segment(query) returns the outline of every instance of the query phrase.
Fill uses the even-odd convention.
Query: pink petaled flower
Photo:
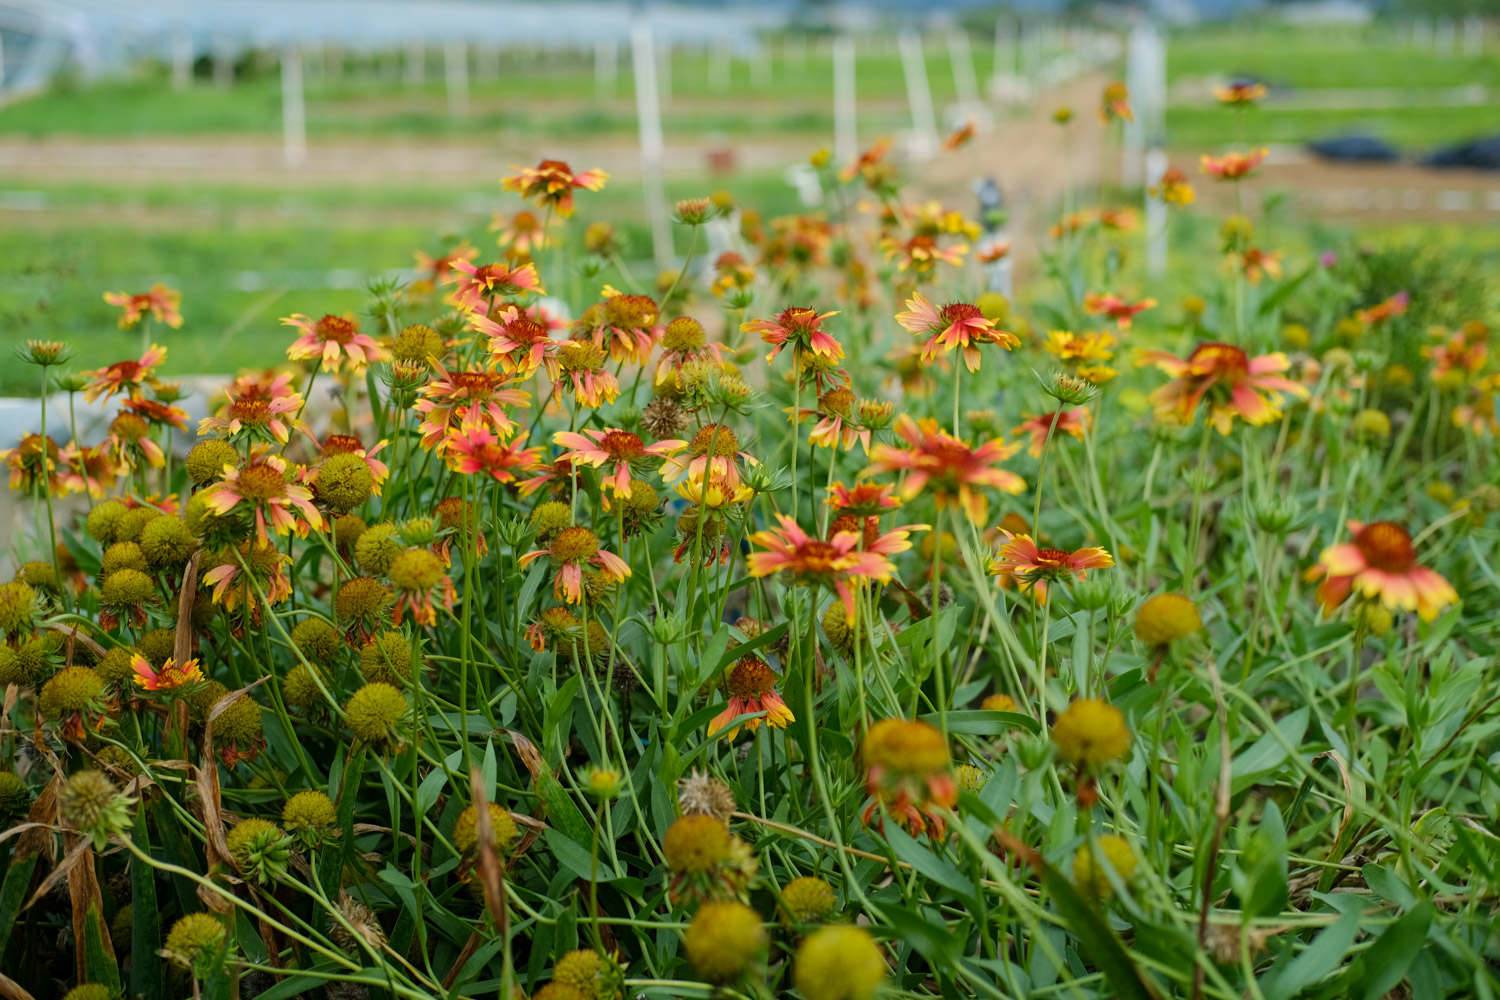
[[[536,167],[518,168],[518,173],[502,180],[503,187],[539,204],[553,209],[563,218],[571,217],[574,209],[574,188],[597,192],[604,187],[609,175],[598,169],[583,171],[575,174],[565,161],[544,159]]]
[[[727,672],[724,679],[724,685],[728,698],[726,708],[708,723],[708,735],[733,740],[740,728],[732,722],[742,716],[755,716],[744,721],[744,728],[753,733],[763,722],[774,728],[784,728],[796,718],[774,687],[779,678],[761,658],[749,654],[736,661]]]
[[[492,296],[510,296],[526,293],[545,294],[535,265],[529,262],[515,266],[505,263],[477,265],[466,259],[458,259],[452,262],[452,269],[458,274],[457,287],[449,298],[455,306],[466,312],[480,311],[489,312],[488,299]]]
[[[61,465],[60,484],[64,493],[84,493],[89,497],[97,499],[105,496],[121,473],[105,444],[86,448],[74,441],[63,447],[58,455]]]
[[[660,471],[664,480],[670,482],[686,479],[689,483],[702,484],[705,480],[718,484],[732,492],[741,485],[742,479],[737,460],[742,460],[748,465],[759,464],[754,456],[740,449],[738,439],[733,430],[724,424],[710,423],[700,428],[691,441],[673,440],[657,442],[667,453]]]
[[[159,670],[155,668],[141,654],[135,654],[131,659],[131,667],[134,675],[133,680],[136,685],[148,691],[170,691],[204,679],[197,659],[193,658],[188,659],[180,665],[171,657],[167,658]]]
[[[498,438],[484,421],[466,420],[458,429],[449,429],[442,443],[442,452],[450,468],[463,475],[483,474],[498,482],[510,484],[518,481],[518,474],[537,468],[541,461],[541,449],[522,447],[520,441],[505,442]]]
[[[164,347],[152,344],[138,360],[124,360],[90,372],[91,382],[84,390],[85,400],[93,401],[101,397],[110,398],[122,391],[134,396],[151,377],[155,369],[166,360],[167,352]]]
[[[1374,326],[1403,315],[1407,310],[1410,299],[1410,294],[1404,290],[1391,296],[1374,306],[1359,310],[1356,315],[1360,322],[1367,326]]]
[[[919,421],[903,413],[893,427],[895,435],[907,444],[905,448],[882,444],[875,446],[867,473],[905,472],[900,493],[907,500],[930,488],[939,509],[956,504],[975,525],[984,522],[989,501],[979,489],[991,488],[1017,495],[1025,489],[1025,481],[1013,472],[999,467],[998,463],[1014,455],[1021,447],[998,438],[973,446],[939,428],[935,419],[925,418]]]
[[[468,369],[451,372],[437,362],[435,366],[437,377],[423,386],[413,408],[423,418],[419,426],[423,447],[431,449],[441,441],[450,428],[458,426],[466,417],[485,420],[492,431],[503,438],[515,433],[517,425],[506,413],[505,407],[526,407],[530,405],[530,395],[525,390],[504,388],[510,376],[489,367]]]
[[[136,397],[123,400],[122,412],[134,415],[157,427],[170,427],[177,430],[187,430],[188,413],[180,408],[154,400]]]
[[[459,279],[459,275],[454,266],[458,260],[471,261],[478,255],[477,249],[465,242],[461,242],[449,251],[434,258],[419,250],[415,255],[418,270],[424,273],[426,279],[434,284],[442,285],[455,284]]]
[[[850,451],[857,442],[868,452],[873,432],[868,428],[859,426],[853,415],[855,395],[849,388],[840,386],[821,393],[816,408],[797,410],[798,421],[804,418],[815,417],[819,420],[808,436],[809,443],[817,447],[838,448]]]
[[[284,445],[289,439],[292,425],[303,404],[302,396],[291,388],[291,374],[267,372],[263,374],[242,374],[226,389],[227,403],[215,414],[200,421],[198,432],[201,437],[216,433],[231,437],[245,433],[253,437],[270,438]]]
[[[181,293],[157,282],[145,293],[106,292],[103,296],[105,302],[123,310],[117,325],[122,329],[128,329],[137,325],[148,314],[169,328],[176,329],[181,327],[183,320],[179,310]]]
[[[1153,364],[1174,378],[1151,395],[1158,419],[1184,425],[1192,423],[1200,403],[1211,394],[1209,419],[1221,435],[1229,434],[1236,415],[1255,427],[1280,418],[1279,398],[1282,393],[1304,398],[1309,394],[1306,387],[1281,375],[1291,368],[1286,354],[1278,352],[1251,358],[1242,350],[1229,344],[1210,342],[1200,344],[1186,360],[1158,350],[1141,354],[1140,364]]]
[[[1219,157],[1205,155],[1201,157],[1201,165],[1204,172],[1220,180],[1237,181],[1249,175],[1267,158],[1268,151],[1263,148],[1244,153],[1231,152]]]
[[[559,352],[559,378],[557,385],[563,391],[572,393],[581,405],[594,408],[613,402],[619,396],[620,388],[616,377],[605,369],[605,354],[602,348],[590,340],[568,340],[563,343]]]
[[[279,535],[294,531],[304,537],[310,529],[322,529],[323,518],[313,503],[311,490],[290,480],[286,461],[276,454],[253,458],[240,468],[227,468],[222,480],[206,488],[203,492],[208,508],[223,516],[243,502],[253,508],[257,539],[263,543],[268,541],[267,522]]]
[[[543,220],[531,211],[521,210],[509,216],[496,213],[492,218],[490,230],[496,232],[498,246],[518,259],[529,259],[534,252],[546,246],[548,236]]]
[[[848,486],[839,481],[829,485],[827,503],[831,510],[844,514],[859,516],[875,516],[899,508],[903,501],[894,494],[894,485],[887,483],[864,482]]]
[[[1016,434],[1026,433],[1030,435],[1029,455],[1039,458],[1050,435],[1055,437],[1059,433],[1065,433],[1079,439],[1083,437],[1089,425],[1090,415],[1086,408],[1078,407],[1028,417],[1012,431]]]
[[[824,313],[805,307],[790,307],[779,313],[775,319],[752,320],[742,324],[741,329],[745,332],[758,334],[772,349],[765,358],[769,363],[785,347],[791,344],[795,357],[806,351],[834,362],[844,357],[844,349],[837,339],[822,329],[823,321],[837,315],[836,311]]]
[[[1318,589],[1318,598],[1326,613],[1330,613],[1356,591],[1366,600],[1378,600],[1390,610],[1415,610],[1424,621],[1432,621],[1443,608],[1458,601],[1458,594],[1445,578],[1434,571],[1418,564],[1414,541],[1403,525],[1389,521],[1375,522],[1367,525],[1352,520],[1347,523],[1353,540],[1326,548],[1307,575],[1311,579],[1323,579]]]
[[[389,467],[374,456],[388,445],[387,440],[381,440],[373,448],[366,450],[358,436],[351,434],[340,434],[334,433],[327,436],[320,446],[323,457],[339,454],[352,454],[362,459],[371,476],[374,495],[379,496],[384,482],[389,476]]]
[[[552,328],[545,320],[545,315],[534,315],[532,310],[522,311],[512,306],[498,314],[498,320],[476,313],[469,314],[469,325],[488,338],[492,360],[498,362],[505,373],[528,377],[540,368],[545,367],[549,378],[556,379],[558,372],[557,354],[562,342],[552,337]]]
[[[894,566],[882,552],[859,549],[860,536],[852,531],[840,531],[827,541],[810,536],[789,516],[777,515],[780,527],[751,534],[749,542],[767,551],[752,552],[746,560],[751,577],[762,577],[781,572],[789,573],[798,583],[827,585],[838,595],[850,622],[856,621],[856,607],[853,586],[867,580],[888,582],[894,573]]]
[[[294,361],[321,358],[321,369],[326,372],[338,372],[343,358],[347,356],[351,370],[361,372],[369,363],[385,360],[388,356],[386,351],[370,336],[359,331],[357,323],[352,317],[326,314],[315,321],[300,312],[281,318],[282,325],[294,327],[302,332],[287,349],[287,357]]]
[[[162,468],[165,463],[165,454],[159,444],[151,437],[149,424],[143,418],[128,412],[122,412],[116,416],[109,426],[109,433],[104,443],[116,465],[126,472],[135,469],[141,461],[151,468]]]
[[[658,324],[659,310],[655,301],[647,295],[624,294],[606,285],[603,302],[583,317],[594,343],[607,351],[611,360],[617,363],[645,364],[662,335],[663,330]]]
[[[0,459],[7,463],[10,471],[9,484],[12,491],[31,493],[37,492],[44,481],[50,491],[56,492],[60,489],[59,466],[60,452],[57,443],[50,437],[32,433],[24,435],[14,448],[0,450]]]
[[[1048,583],[1065,579],[1083,580],[1089,570],[1110,568],[1115,564],[1112,557],[1104,548],[1089,546],[1070,551],[1052,548],[1040,548],[1031,537],[1025,534],[1015,534],[1001,529],[1003,544],[999,552],[989,563],[988,572],[1016,582],[1022,591],[1034,587],[1038,601],[1045,601]]]
[[[1129,330],[1136,315],[1155,306],[1156,299],[1146,298],[1133,303],[1114,294],[1090,292],[1084,298],[1084,310],[1091,315],[1103,315],[1114,321],[1121,330]]]
[[[291,597],[292,589],[287,569],[292,559],[274,544],[251,539],[220,555],[223,561],[207,570],[202,577],[203,584],[212,588],[212,601],[231,613],[242,606],[250,610],[252,621],[258,622],[261,617],[260,594],[264,594],[266,603],[275,605]],[[248,578],[242,569],[241,560],[249,570]]]
[[[541,462],[535,467],[539,473],[520,484],[519,492],[522,497],[528,496],[550,485],[556,494],[566,498],[570,495],[574,471],[573,464],[568,460],[560,458],[550,462]]]
[[[969,248],[967,243],[958,242],[948,246],[941,245],[937,236],[922,233],[903,240],[891,235],[880,240],[880,246],[887,259],[896,261],[899,271],[911,271],[920,276],[930,275],[938,263],[945,263],[954,267],[960,267]]]
[[[996,344],[1011,351],[1021,343],[1015,335],[999,329],[972,304],[955,302],[938,308],[917,291],[906,301],[906,311],[898,313],[895,318],[898,324],[913,334],[928,338],[922,346],[920,357],[922,362],[930,364],[940,355],[959,350],[963,354],[965,365],[971,373],[980,370],[981,357],[978,344]]]
[[[556,569],[554,580],[554,596],[571,604],[579,603],[583,598],[583,567],[591,564],[612,582],[619,583],[631,576],[631,569],[620,557],[601,548],[598,536],[590,529],[580,526],[570,526],[559,531],[554,535],[548,548],[529,552],[520,557],[519,563],[523,568],[538,559],[548,557]]]
[[[654,457],[662,458],[681,448],[681,442],[667,440],[647,446],[637,434],[617,428],[606,428],[602,430],[586,429],[581,432],[558,431],[553,436],[554,443],[569,450],[560,457],[570,463],[608,469],[601,485],[606,509],[610,492],[624,496],[630,492],[632,480],[631,473],[633,467],[638,468]]]

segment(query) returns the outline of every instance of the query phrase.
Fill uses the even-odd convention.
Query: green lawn
[[[358,310],[368,298],[363,286],[370,277],[412,266],[414,250],[439,251],[446,241],[463,235],[484,252],[494,246],[485,199],[498,207],[515,204],[494,186],[469,191],[394,187],[370,189],[316,188],[286,194],[265,188],[59,185],[28,188],[47,197],[47,211],[11,215],[0,229],[0,320],[11,343],[35,336],[66,340],[81,363],[100,364],[138,352],[140,335],[115,328],[116,311],[100,297],[107,290],[137,291],[158,280],[182,290],[185,326],[159,338],[169,349],[166,376],[223,371],[278,362],[286,340],[277,318],[298,311],[314,314]],[[597,195],[588,195],[587,217],[613,220],[624,238],[626,258],[641,261],[637,275],[648,275],[649,240],[640,218],[641,193],[637,185],[613,184]],[[771,215],[796,210],[795,195],[778,176],[746,175],[719,185]],[[34,392],[28,373],[18,365],[0,365],[0,392]],[[135,205],[148,225],[99,222],[100,210]],[[668,184],[670,199],[706,194],[710,185],[687,181]]]
[[[1338,134],[1361,132],[1385,139],[1409,155],[1419,154],[1441,144],[1500,132],[1500,105],[1466,106],[1348,109],[1292,108],[1265,106],[1246,111],[1243,122],[1233,121],[1238,112],[1218,107],[1170,107],[1167,116],[1167,132],[1173,146],[1188,149],[1211,149],[1234,142],[1237,132],[1245,137],[1240,144],[1297,143]]]

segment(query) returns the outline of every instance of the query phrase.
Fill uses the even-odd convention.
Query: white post
[[[642,176],[648,218],[652,234],[654,257],[657,268],[663,270],[671,266],[675,253],[673,246],[662,170],[663,166],[664,148],[656,75],[656,62],[652,32],[649,24],[637,23],[632,30],[632,59],[636,96]]]
[[[979,104],[979,91],[977,78],[967,34],[958,28],[947,34],[947,45],[956,92],[960,103],[967,109]]]
[[[1483,54],[1484,40],[1484,23],[1482,19],[1476,16],[1465,18],[1463,34],[1463,51],[1466,56],[1475,57]]]
[[[672,96],[672,44],[668,42],[656,49],[659,100],[662,105],[670,104]]]
[[[601,98],[612,97],[616,91],[618,72],[618,48],[614,40],[596,42],[594,55],[596,95]]]
[[[1005,18],[997,17],[995,21],[991,81],[991,92],[997,92],[1002,83],[1004,74],[1003,69],[1007,62],[1009,37],[1005,25]]]
[[[708,83],[711,89],[718,92],[728,91],[730,85],[733,54],[727,43],[720,42],[715,45],[714,57],[710,57],[708,71]]]
[[[834,75],[835,159],[840,166],[853,163],[858,155],[856,81],[856,55],[854,38],[847,35],[840,35],[834,39],[832,52]]]
[[[913,152],[919,157],[929,156],[936,151],[938,140],[935,115],[927,75],[921,40],[913,31],[903,31],[898,39],[904,77],[912,115],[915,141]]]
[[[228,42],[222,39],[217,39],[214,44],[212,57],[213,77],[215,85],[221,88],[227,88],[232,85],[234,70],[233,60],[229,48]]]
[[[425,83],[427,51],[424,43],[419,40],[412,40],[406,47],[404,76],[406,84],[410,86],[419,86]]]
[[[462,117],[468,113],[468,80],[467,47],[463,41],[451,41],[445,44],[444,53],[445,83],[449,116]]]
[[[281,77],[283,128],[283,158],[286,167],[297,167],[305,161],[307,156],[302,54],[301,49],[294,45],[283,50],[281,58]]]
[[[1160,278],[1165,274],[1168,260],[1168,211],[1166,203],[1160,198],[1147,194],[1145,200],[1145,226],[1147,271],[1152,278]],[[1157,183],[1167,168],[1168,160],[1165,151],[1154,145],[1147,153],[1145,160],[1146,180],[1148,184]]]
[[[172,85],[174,90],[185,90],[191,85],[192,65],[192,40],[186,29],[180,28],[173,33],[171,44]]]
[[[1132,30],[1128,43],[1127,84],[1132,96],[1135,121],[1125,124],[1121,181],[1126,188],[1141,185],[1145,180],[1144,159],[1147,145],[1161,141],[1166,87],[1165,82],[1165,43],[1160,32],[1153,23],[1140,23]]]

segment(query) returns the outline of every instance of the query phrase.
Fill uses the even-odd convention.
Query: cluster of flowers
[[[187,422],[180,388],[160,377],[167,347],[76,375],[50,373],[69,359],[62,344],[32,341],[20,352],[48,384],[119,405],[102,442],[58,444],[45,428],[3,454],[12,488],[47,505],[46,553],[0,587],[0,683],[21,694],[5,705],[34,719],[35,749],[56,765],[0,775],[0,806],[103,848],[129,842],[146,798],[188,808],[160,785],[185,759],[198,775],[194,823],[215,865],[211,911],[181,915],[164,940],[165,953],[201,980],[224,975],[238,946],[222,912],[250,906],[270,939],[307,943],[256,907],[263,894],[322,881],[342,945],[384,958],[390,917],[351,872],[362,758],[379,759],[391,803],[402,786],[385,761],[406,760],[422,868],[423,837],[498,928],[510,923],[505,882],[557,832],[593,848],[592,899],[578,920],[593,940],[553,961],[535,998],[620,997],[631,967],[598,908],[600,844],[615,798],[650,799],[628,776],[643,762],[629,706],[688,704],[699,754],[744,761],[747,737],[794,762],[823,808],[844,894],[819,873],[770,879],[744,831],[779,821],[736,809],[734,792],[706,773],[683,778],[675,814],[652,798],[666,909],[687,914],[682,946],[698,978],[719,988],[760,981],[782,950],[794,985],[809,1000],[871,997],[887,976],[887,949],[844,908],[865,894],[851,874],[819,745],[833,711],[857,734],[839,768],[859,777],[861,836],[880,839],[891,824],[941,846],[1000,756],[1065,775],[1089,833],[1072,852],[1072,884],[1098,906],[1129,886],[1141,861],[1127,829],[1095,808],[1136,742],[1102,665],[1082,679],[1047,671],[1053,613],[1127,608],[1151,675],[1203,632],[1196,567],[1171,591],[1138,602],[1111,579],[1117,561],[1140,562],[1108,510],[1094,453],[1125,345],[1160,384],[1118,394],[1126,413],[1153,412],[1158,444],[1200,421],[1198,479],[1215,440],[1278,424],[1282,453],[1293,417],[1379,399],[1331,359],[1263,352],[1241,313],[1209,323],[1200,304],[1183,325],[1217,332],[1183,354],[1148,348],[1159,303],[1115,287],[1113,272],[1057,312],[1078,327],[1037,330],[997,292],[948,299],[938,288],[975,284],[969,253],[980,227],[936,202],[907,202],[885,143],[837,172],[822,153],[812,163],[848,211],[763,220],[725,195],[678,203],[677,220],[732,247],[640,290],[606,222],[574,234],[575,194],[603,190],[608,177],[549,159],[504,181],[529,206],[495,221],[500,256],[488,263],[466,242],[421,257],[418,281],[378,290],[372,328],[353,315],[289,316],[291,369],[242,374],[226,386],[178,464]],[[1351,605],[1358,635],[1386,635],[1397,612],[1430,621],[1459,599],[1401,522],[1357,521],[1303,567],[1327,613]],[[1433,384],[1465,393],[1451,410],[1454,427],[1479,435],[1496,430],[1487,328],[1476,322],[1436,338],[1428,351]],[[493,802],[454,771],[506,719],[522,719],[549,754],[529,760],[531,813]],[[937,634],[968,599],[987,634],[1032,644],[1019,669],[980,641],[987,673],[951,661]],[[1132,229],[1132,213],[1105,207],[1070,213],[1055,228],[1064,265],[1089,275],[1084,248]],[[1225,228],[1224,254],[1237,289],[1280,274],[1243,219]],[[290,768],[308,783],[269,814],[258,791],[227,821],[218,800],[217,771],[281,788]],[[582,772],[571,795],[556,778],[560,740],[541,725],[590,718],[598,728],[575,741],[603,765]],[[176,295],[159,287],[141,295],[108,295],[125,324],[181,325]],[[1398,293],[1356,313],[1366,336],[1401,323],[1409,297]],[[1260,166],[1264,152],[1204,159],[1207,176],[1238,183]],[[968,705],[1003,737],[957,741],[946,716]],[[1152,195],[1181,208],[1196,198],[1186,174],[1168,170]],[[1026,403],[1009,423],[963,399],[993,400],[1000,385]],[[1059,452],[1075,495],[1044,504],[1049,463]],[[992,849],[1046,867],[1038,851],[1000,830]],[[321,733],[343,742],[338,767],[304,758]],[[1190,559],[1205,561],[1198,485],[1193,486]],[[586,305],[549,297],[544,283],[598,288]],[[1129,118],[1128,94],[1115,84],[1101,104],[1105,120]],[[1365,404],[1353,424],[1384,441],[1390,420]],[[779,946],[755,904],[771,897],[789,938]],[[559,705],[537,662],[578,679]],[[1257,524],[1285,537],[1292,516],[1268,502]],[[1030,396],[1019,373],[1038,363],[1054,370]],[[1084,545],[1061,542],[1071,522],[1095,525]],[[424,826],[423,814],[441,802],[453,824]],[[431,984],[403,959],[395,965],[415,990]],[[1077,472],[1069,439],[1082,445],[1093,476]],[[273,769],[264,759],[273,729],[284,744]],[[333,404],[315,396],[320,376],[336,382]],[[1029,480],[1015,469],[1023,447],[1036,462]],[[1087,518],[1059,517],[1074,501],[1095,508]],[[397,835],[378,850],[410,855]],[[767,399],[790,403],[765,420]]]

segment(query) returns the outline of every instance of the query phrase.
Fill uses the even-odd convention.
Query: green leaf
[[[962,710],[945,713],[949,733],[964,735],[999,736],[1020,728],[1035,735],[1041,730],[1036,720],[1019,713],[981,710]],[[920,717],[924,721],[936,727],[941,722],[937,713],[929,713]]]
[[[595,880],[601,883],[610,882],[620,877],[605,857],[599,857],[596,871],[589,850],[555,828],[548,828],[544,833],[544,838],[549,849],[563,866],[585,881]]]
[[[1110,984],[1114,996],[1123,1000],[1154,1000],[1161,994],[1136,966],[1118,938],[1105,922],[1096,907],[1081,896],[1065,876],[1049,863],[1041,861],[1042,882],[1054,905],[1067,922],[1068,929],[1078,940],[1086,959],[1105,976]]]
[[[919,909],[914,911],[903,906],[876,900],[873,904],[887,923],[896,930],[902,943],[910,945],[935,965],[941,966],[950,965],[959,959],[962,936],[955,933],[947,926]]]
[[[139,860],[131,859],[130,876],[132,897],[130,993],[146,1000],[161,1000],[165,995],[165,975],[158,952],[161,946],[161,920],[158,905],[154,869]],[[135,844],[145,853],[150,854],[150,839],[145,806],[139,806],[137,810],[131,837]]]
[[[1245,920],[1278,912],[1285,906],[1288,896],[1288,873],[1286,835],[1282,816],[1274,801],[1267,801],[1261,823],[1257,829],[1247,837],[1232,873],[1231,882]]]
[[[1354,943],[1358,935],[1362,914],[1360,909],[1352,908],[1342,913],[1338,919],[1318,934],[1301,954],[1286,966],[1273,970],[1261,979],[1261,988],[1268,1000],[1294,997],[1303,990],[1322,981],[1337,968]]]
[[[1363,954],[1355,967],[1358,971],[1356,993],[1364,1000],[1378,1000],[1386,995],[1400,983],[1425,944],[1434,913],[1433,907],[1424,901],[1389,926]]]
[[[1309,722],[1309,708],[1303,707],[1285,716],[1276,722],[1274,731],[1266,733],[1247,749],[1234,758],[1231,767],[1231,775],[1236,785],[1247,779],[1273,770],[1285,761],[1288,755],[1287,746],[1298,746]]]
[[[885,835],[897,857],[912,866],[916,871],[954,893],[962,900],[973,900],[975,887],[972,879],[966,876],[950,861],[939,856],[905,832],[897,823],[886,823]]]
[[[1257,310],[1259,316],[1264,317],[1269,315],[1287,301],[1297,290],[1314,272],[1316,266],[1309,266],[1297,275],[1288,279],[1280,284],[1277,288],[1262,299]]]

